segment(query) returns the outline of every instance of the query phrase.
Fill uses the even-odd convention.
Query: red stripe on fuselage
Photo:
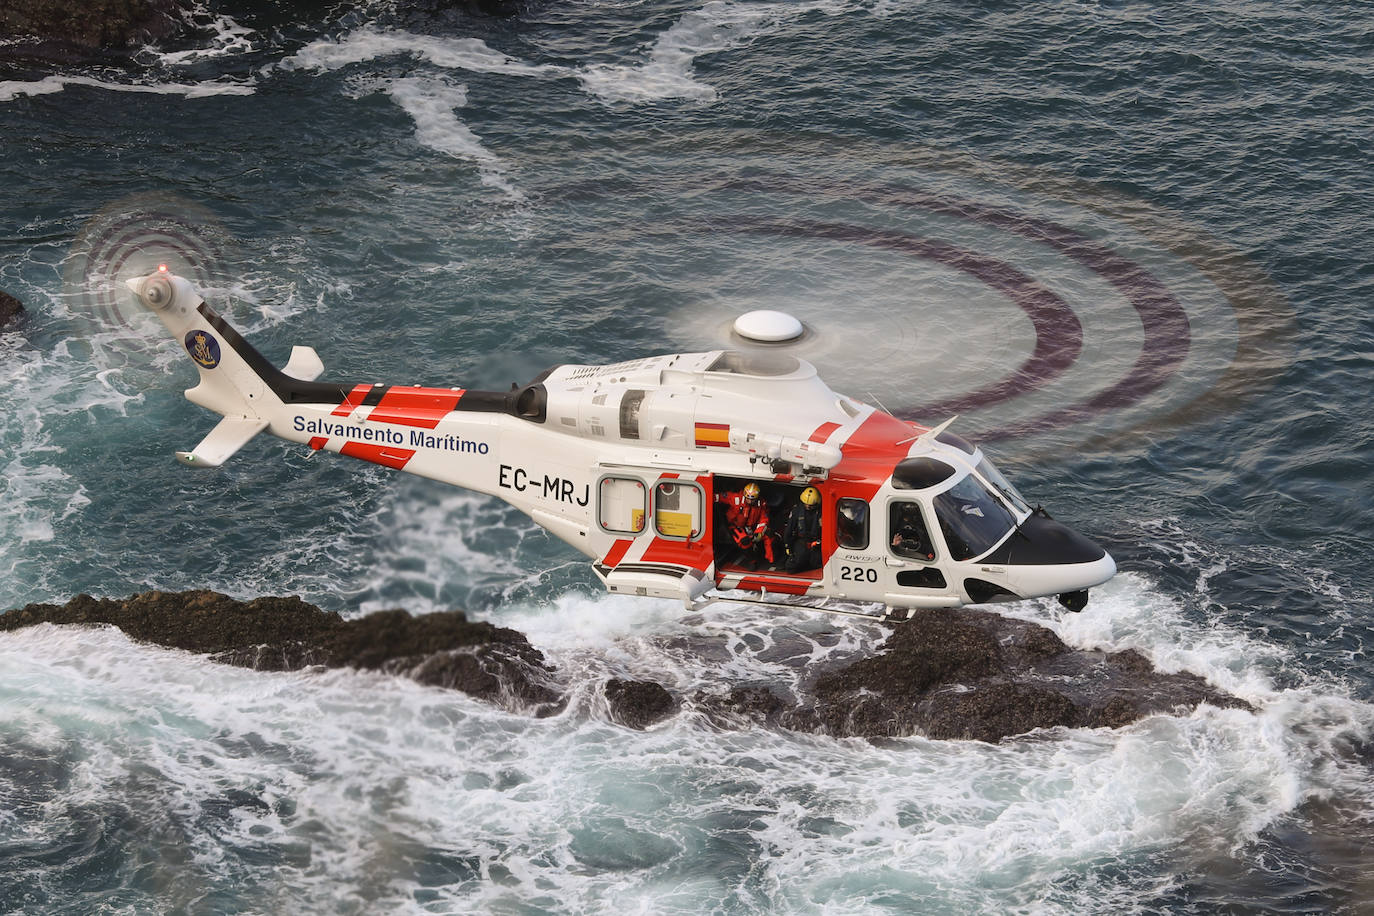
[[[362,403],[364,399],[371,390],[373,386],[369,384],[359,384],[354,387],[341,404],[332,411],[333,416],[347,416]]]
[[[367,418],[369,422],[382,422],[434,429],[447,414],[454,410],[462,396],[463,390],[414,387],[408,388],[394,387],[389,389]]]
[[[316,450],[321,450],[328,442],[328,437],[312,437],[308,443],[310,448]]]
[[[353,441],[347,441],[340,449],[340,453],[346,456],[360,459],[396,469],[403,469],[416,452],[413,450]]]
[[[821,485],[826,501],[824,510],[828,515],[822,527],[822,562],[827,564],[837,549],[833,516],[839,498],[858,498],[870,503],[879,489],[891,476],[896,465],[907,456],[912,438],[924,430],[876,410],[841,444],[842,460],[831,472],[828,481]],[[877,524],[878,520],[870,516],[870,524]]]
[[[617,566],[623,559],[634,542],[630,539],[618,539],[607,553],[602,561],[605,566],[613,568]]]
[[[813,434],[809,437],[809,441],[820,444],[825,443],[833,432],[840,428],[840,424],[833,422],[827,422],[820,425]]]
[[[857,497],[868,501],[891,475],[897,463],[905,458],[914,437],[925,430],[897,419],[882,411],[875,411],[842,443],[842,461],[830,472],[830,491],[839,496]]]
[[[743,577],[735,588],[742,590],[759,591],[764,591],[782,594],[799,595],[807,594],[814,582],[799,582],[795,580],[767,578],[755,576]]]
[[[703,574],[712,561],[712,552],[709,539],[699,539],[692,542],[655,537],[645,550],[642,558],[644,562],[671,564],[689,567]]]

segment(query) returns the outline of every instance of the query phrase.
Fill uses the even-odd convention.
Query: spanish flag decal
[[[701,423],[697,422],[695,426],[695,446],[700,447],[729,447],[729,432],[730,428],[728,424]]]

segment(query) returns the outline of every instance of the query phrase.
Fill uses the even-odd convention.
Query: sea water
[[[539,720],[399,678],[345,671],[260,674],[133,642],[116,630],[38,627],[0,637],[0,906],[18,912],[810,913],[1363,912],[1374,906],[1371,705],[1371,360],[1371,29],[1361,9],[1262,4],[795,2],[530,2],[506,19],[389,4],[262,6],[238,18],[205,7],[194,36],[125,67],[0,65],[0,286],[27,304],[23,323],[0,335],[0,608],[157,589],[214,588],[238,597],[289,593],[348,616],[399,606],[417,613],[453,608],[530,634],[569,688],[567,711]],[[883,634],[870,624],[721,604],[690,614],[671,602],[605,596],[585,560],[498,501],[262,438],[213,473],[181,469],[170,455],[199,441],[215,420],[180,396],[196,375],[121,284],[163,262],[188,279],[279,365],[295,344],[312,345],[337,380],[505,388],[553,365],[729,346],[732,318],[759,307],[788,310],[813,331],[796,349],[837,389],[923,423],[944,421],[986,448],[1028,497],[1109,547],[1122,571],[1075,616],[1046,601],[998,608],[1049,627],[1073,647],[1142,651],[1160,670],[1193,672],[1255,707],[1153,716],[1119,730],[1051,730],[993,745],[912,738],[875,743],[712,724],[691,705],[642,733],[612,724],[600,687],[610,677],[652,678],[679,694],[796,682],[795,660],[874,651]]]

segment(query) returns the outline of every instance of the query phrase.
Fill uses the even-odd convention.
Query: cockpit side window
[[[897,555],[925,562],[932,562],[937,557],[919,502],[894,500],[889,505],[889,545],[892,552]]]
[[[856,549],[865,549],[869,542],[869,504],[863,499],[846,497],[837,500],[836,526],[837,543],[841,548]]]

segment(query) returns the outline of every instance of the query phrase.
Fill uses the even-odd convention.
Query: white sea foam
[[[1087,609],[1077,614],[1065,612],[1051,601],[1012,604],[999,608],[1000,613],[1046,625],[1068,644],[1076,648],[1120,651],[1131,648],[1142,653],[1159,669],[1166,672],[1187,671],[1202,676],[1214,685],[1252,703],[1264,703],[1276,697],[1273,672],[1286,656],[1284,649],[1216,623],[1205,626],[1191,622],[1182,604],[1153,587],[1145,577],[1124,571],[1104,586],[1095,589]]]
[[[65,348],[47,355],[11,339],[0,354],[0,389],[19,393],[0,416],[0,468],[3,472],[0,503],[0,581],[20,591],[33,585],[33,551],[53,542],[58,524],[90,503],[85,487],[68,470],[61,436],[54,434],[53,427],[67,417],[84,414],[97,407],[119,411],[129,397],[106,387],[91,367],[67,361]]]
[[[416,77],[381,81],[384,91],[416,122],[416,142],[421,145],[476,165],[482,183],[502,192],[513,201],[523,201],[526,197],[508,179],[505,166],[453,112],[467,104],[466,86],[448,83],[444,80]]]
[[[323,39],[312,43],[276,65],[284,70],[330,71],[388,56],[412,55],[444,69],[529,76],[557,75],[559,68],[530,65],[495,50],[476,38],[440,38],[366,27],[335,40]],[[476,165],[481,183],[500,191],[513,201],[522,202],[525,196],[509,180],[506,166],[454,112],[467,105],[467,87],[440,77],[413,76],[394,79],[363,77],[351,83],[354,95],[383,91],[416,122],[416,141],[423,146]]]
[[[525,76],[559,76],[567,73],[562,67],[530,64],[496,50],[478,38],[447,38],[422,35],[401,31],[384,31],[374,26],[368,26],[348,33],[336,39],[319,39],[275,65],[285,70],[336,70],[349,65],[392,56],[406,55],[420,58],[439,68]]]
[[[203,20],[202,27],[212,32],[203,46],[179,51],[162,51],[150,45],[141,52],[168,66],[178,66],[249,53],[257,49],[257,45],[253,40],[257,30],[245,27],[226,14],[213,14],[206,10],[198,10]]]
[[[580,68],[533,64],[496,50],[478,38],[449,38],[383,30],[372,24],[335,38],[317,40],[263,71],[333,71],[388,57],[412,56],[440,69],[547,79],[576,77],[587,91],[607,101],[639,103],[672,98],[707,100],[715,98],[715,90],[693,78],[693,62],[700,55],[734,48],[774,23],[814,9],[832,9],[830,2],[748,4],[719,1],[687,14],[656,40],[644,63],[633,65],[596,65]],[[385,91],[415,122],[417,143],[477,166],[481,182],[522,203],[526,197],[510,180],[507,167],[454,112],[468,104],[467,87],[439,77],[413,76],[400,78],[360,77],[353,83],[353,92]]]
[[[498,500],[463,489],[414,479],[397,481],[382,494],[381,505],[369,527],[376,544],[368,559],[368,570],[359,608],[363,612],[395,607],[399,603],[416,613],[454,609],[461,606],[454,598],[479,585],[505,587],[530,575],[530,571],[515,559],[527,537],[544,535],[517,511]]]
[[[163,81],[124,83],[78,74],[51,75],[35,81],[0,81],[0,103],[21,97],[54,94],[72,86],[83,86],[110,91],[178,95],[191,99],[222,95],[251,95],[256,91],[253,83],[226,78],[194,83]],[[171,68],[251,52],[257,48],[252,38],[256,33],[253,29],[243,26],[227,15],[213,13],[200,6],[190,16],[211,33],[203,46],[177,51],[164,51],[150,45],[139,51],[140,58]]]
[[[442,69],[551,79],[575,77],[586,91],[608,102],[643,103],[669,99],[709,101],[717,97],[716,89],[694,78],[694,63],[699,56],[734,49],[777,24],[814,10],[833,12],[842,7],[830,0],[800,3],[745,3],[716,0],[684,15],[655,40],[643,61],[632,64],[596,64],[580,67],[533,64],[504,53],[475,38],[441,38],[366,26],[334,39],[316,40],[274,66],[281,69],[327,71],[381,58],[402,55],[416,57]]]
[[[151,83],[119,83],[78,75],[54,75],[35,81],[0,81],[0,102],[10,101],[22,96],[33,96],[57,93],[71,86],[91,87],[109,91],[177,95],[189,98],[199,98],[223,95],[245,96],[255,93],[255,86],[226,79],[194,83],[159,82]]]
[[[641,63],[593,65],[582,69],[577,75],[587,91],[608,102],[643,103],[676,98],[707,102],[717,98],[717,89],[694,78],[695,61],[700,56],[736,48],[777,23],[817,9],[833,9],[835,4],[826,2],[755,3],[714,0],[698,10],[688,12],[657,38]]]

